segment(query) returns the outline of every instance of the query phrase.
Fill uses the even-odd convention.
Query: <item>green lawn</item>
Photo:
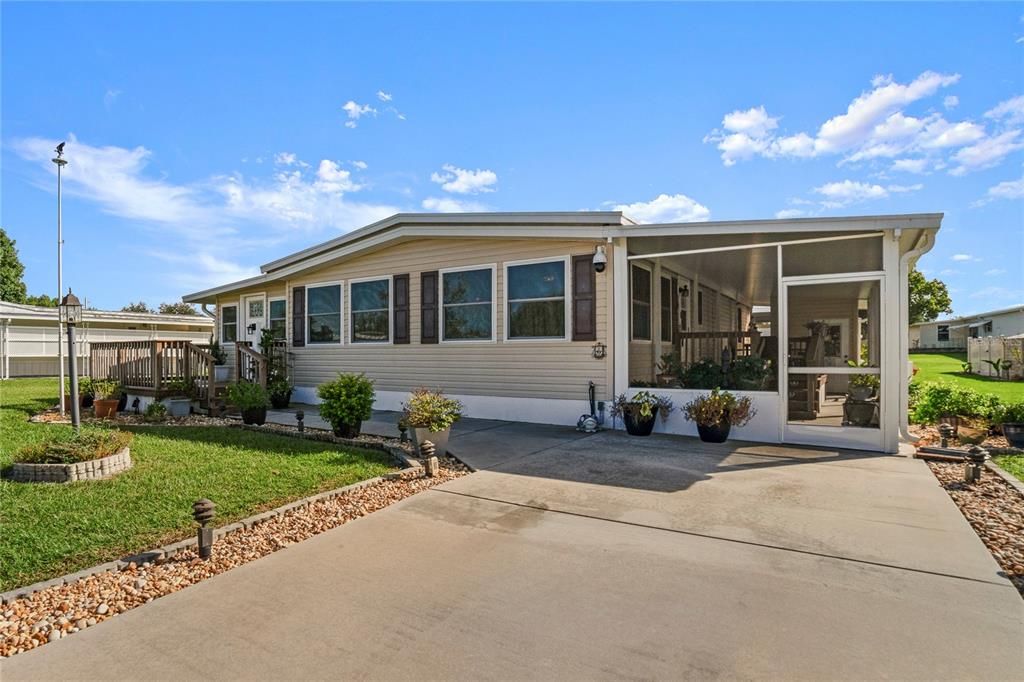
[[[1024,455],[1003,455],[994,458],[995,462],[1006,471],[1020,480],[1024,481]]]
[[[1024,381],[1003,381],[977,375],[962,373],[961,364],[967,361],[966,354],[911,353],[909,358],[919,370],[915,377],[915,381],[949,381],[981,392],[995,395],[1005,402],[1015,402],[1024,401]]]
[[[225,427],[126,426],[135,433],[131,454],[135,467],[111,480],[70,484],[26,484],[0,480],[0,591],[94,565],[186,537],[194,531],[190,504],[203,496],[217,503],[217,525],[222,525],[305,496],[383,474],[393,468],[385,454]],[[0,382],[0,468],[8,466],[20,445],[41,439],[46,434],[69,426],[27,423],[28,415],[56,403],[56,379],[19,379]]]

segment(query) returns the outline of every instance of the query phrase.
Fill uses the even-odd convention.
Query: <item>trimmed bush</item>
[[[371,418],[375,395],[374,382],[361,373],[340,374],[337,379],[320,385],[317,389],[317,395],[322,401],[319,407],[320,416],[336,430],[342,426],[352,427]]]
[[[228,401],[243,411],[248,410],[254,410],[268,407],[270,404],[268,392],[258,384],[244,381],[229,385],[226,392],[226,396]]]
[[[995,396],[946,382],[925,382],[911,392],[912,404],[912,420],[917,423],[935,423],[944,415],[992,419],[1000,406],[1000,400]]]
[[[426,428],[432,432],[440,432],[450,428],[462,416],[463,404],[457,400],[446,397],[441,391],[434,391],[424,388],[418,388],[411,393],[409,401],[403,404],[403,418],[410,427],[417,428]]]
[[[83,429],[77,437],[71,432],[50,436],[40,442],[28,445],[20,449],[15,455],[13,461],[20,463],[47,464],[70,464],[98,459],[114,454],[131,444],[132,433],[114,430],[96,429]]]

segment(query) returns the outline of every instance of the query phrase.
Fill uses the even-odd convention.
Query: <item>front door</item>
[[[266,294],[244,296],[243,305],[243,328],[239,340],[250,342],[254,348],[258,348],[262,331],[266,325]]]

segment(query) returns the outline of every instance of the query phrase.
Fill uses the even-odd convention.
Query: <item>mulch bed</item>
[[[1024,495],[994,473],[985,470],[979,483],[969,485],[963,481],[964,464],[929,461],[929,466],[943,487],[954,501],[1019,592],[1024,598]]]
[[[378,482],[327,500],[319,500],[306,507],[291,510],[246,529],[236,531],[216,540],[210,561],[200,561],[194,547],[179,551],[173,557],[156,563],[130,564],[124,569],[91,576],[73,583],[50,587],[0,607],[0,657],[7,657],[58,640],[158,598],[371,513],[421,491],[466,474],[469,470],[457,460],[445,458],[437,476],[430,478],[415,474]]]

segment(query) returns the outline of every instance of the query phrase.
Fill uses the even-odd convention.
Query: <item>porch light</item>
[[[602,359],[606,357],[606,345],[599,341],[593,345],[592,350],[592,354],[595,359]]]
[[[81,323],[82,317],[82,306],[80,301],[72,292],[69,287],[68,294],[63,297],[58,307],[61,322],[70,325],[76,325]]]
[[[71,404],[71,421],[75,434],[79,434],[80,426],[79,399],[75,328],[82,320],[82,306],[79,300],[69,288],[68,293],[61,301],[58,307],[60,321],[67,329],[69,383]],[[63,413],[63,380],[61,404]]]

